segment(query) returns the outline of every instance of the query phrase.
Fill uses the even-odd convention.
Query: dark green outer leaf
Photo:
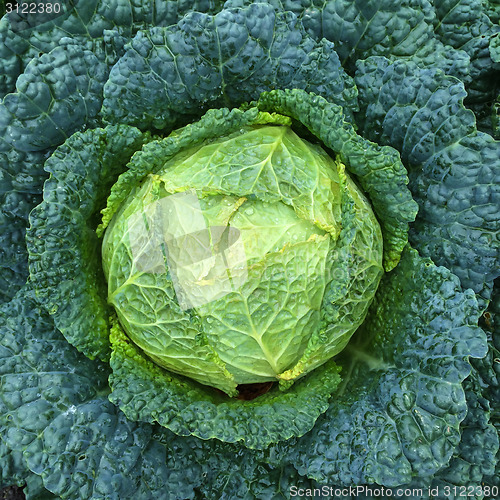
[[[18,458],[22,452],[24,462],[32,472],[41,476],[45,487],[62,498],[111,499],[193,498],[193,488],[199,486],[202,480],[201,457],[209,453],[202,441],[183,439],[177,442],[169,434],[145,424],[141,425],[129,422],[119,410],[107,400],[107,366],[86,359],[70,346],[54,327],[50,317],[35,301],[29,287],[24,287],[11,303],[0,308],[0,389],[0,427],[9,426],[3,438]],[[20,472],[25,477],[25,464]]]
[[[1,63],[0,80],[0,98],[2,98],[9,92],[15,90],[15,82],[21,71],[21,65],[18,57],[5,45],[6,34],[8,27],[8,22],[6,17],[3,17],[0,21],[0,59]]]
[[[494,24],[500,24],[500,1],[498,0],[487,0],[486,3],[486,12],[490,19]]]
[[[6,141],[18,150],[25,151],[39,151],[60,144],[67,137],[84,126],[94,124],[102,102],[102,89],[107,77],[107,68],[99,62],[93,53],[70,41],[67,42],[31,62],[22,77],[18,79],[16,84],[17,92],[6,96],[0,106],[0,130],[4,132]]]
[[[212,458],[213,466],[199,489],[204,498],[227,500],[240,499],[251,500],[255,499],[264,500],[280,500],[292,498],[299,498],[305,500],[304,496],[291,497],[290,492],[291,487],[310,489],[318,486],[315,482],[300,475],[292,465],[280,465],[274,466],[258,462],[256,457],[248,453],[243,455],[238,454],[235,459],[230,460],[229,454],[219,455],[223,459]]]
[[[150,475],[145,477],[148,477],[152,482],[154,479],[158,480],[158,479],[155,474],[159,471],[154,470],[154,467],[151,467],[151,471]],[[48,481],[56,481],[55,477],[57,473],[53,471],[49,471],[49,467],[47,467],[46,477],[49,477],[51,474],[53,478]],[[70,481],[66,479],[67,482],[63,484],[60,491],[67,486]],[[154,492],[158,495],[162,492],[161,488],[160,487],[159,489]],[[52,458],[52,462],[49,462],[51,466],[52,466],[57,463],[57,462],[53,460],[53,456]],[[100,446],[104,446],[103,442],[96,441],[99,447]],[[146,495],[148,491],[146,486],[144,486],[144,491],[142,492]],[[53,450],[55,453],[59,453],[55,447]],[[130,495],[134,493],[132,489],[131,488],[130,493]],[[108,481],[110,477],[106,477],[106,481]],[[186,486],[186,492],[189,488],[189,486]],[[74,495],[78,495],[78,491],[74,493],[76,494]],[[90,475],[92,473],[90,472],[86,472]],[[171,491],[175,491],[174,487]],[[66,369],[68,370],[71,368],[69,367]],[[188,496],[189,492],[185,494]],[[61,463],[63,460],[65,459],[61,459]],[[145,499],[149,497],[145,496]],[[218,491],[217,489],[213,491]],[[13,311],[9,311],[10,313]],[[187,453],[187,449],[185,452]],[[107,434],[106,437],[108,436]],[[105,491],[107,490],[102,490]],[[183,490],[178,490],[181,491]]]
[[[492,109],[492,121],[495,139],[500,140],[500,94]]]
[[[465,95],[463,85],[455,79],[447,76],[437,69],[422,70],[412,63],[391,63],[385,58],[371,58],[359,63],[356,79],[360,92],[362,108],[359,118],[365,136],[381,144],[388,144],[398,149],[408,169],[411,190],[420,207],[416,222],[410,234],[410,240],[423,254],[432,258],[437,264],[446,266],[459,276],[464,287],[469,287],[486,300],[490,296],[493,279],[498,275],[500,256],[498,209],[500,201],[500,143],[487,135],[476,131],[473,112],[465,109],[462,102]]]
[[[61,497],[59,497],[53,494],[46,489],[43,485],[43,481],[41,477],[34,474],[30,474],[26,479],[25,485],[23,489],[23,492],[27,500],[56,500]]]
[[[406,250],[398,267],[384,276],[372,309],[357,338],[361,345],[349,347],[343,360],[345,385],[332,402],[330,408],[318,421],[313,431],[289,446],[283,445],[284,458],[297,466],[299,472],[324,484],[376,484],[392,486],[411,481],[414,476],[423,477],[430,476],[447,464],[460,439],[459,426],[466,415],[467,407],[461,382],[472,370],[467,357],[483,357],[486,352],[486,336],[476,325],[479,312],[474,295],[471,291],[462,292],[457,278],[444,268],[437,268],[429,260],[421,259],[414,250]]]
[[[494,24],[488,16],[486,7],[487,1],[481,0],[432,0],[436,14],[436,33],[442,42],[452,46],[457,49],[461,49],[468,53],[471,61],[468,85],[468,102],[483,102],[489,100],[498,90],[498,80],[500,76],[500,66],[494,64],[489,52],[488,47],[491,39],[500,32],[500,26]]]
[[[137,30],[151,25],[167,26],[177,21],[185,12],[195,8],[215,12],[222,4],[216,0],[201,0],[193,2],[177,2],[170,0],[127,4],[119,1],[99,2],[86,0],[77,2],[77,7],[73,8],[71,2],[62,2],[70,9],[67,13],[41,25],[36,23],[36,16],[31,19],[35,23],[31,28],[19,27],[6,16],[0,22],[0,97],[6,97],[0,104],[0,135],[17,149],[24,151],[36,151],[60,144],[75,131],[100,124],[96,118],[102,103],[102,89],[110,68],[124,52],[124,45]]]
[[[102,207],[112,184],[134,152],[140,148],[146,138],[136,129],[125,126],[114,126],[105,130],[97,129],[75,134],[55,152],[45,165],[46,171],[51,174],[44,186],[44,201],[33,210],[30,216],[30,227],[27,232],[27,243],[29,255],[30,277],[38,297],[50,313],[54,315],[56,325],[71,343],[91,358],[97,357],[104,359],[109,358],[109,328],[105,286],[100,263],[99,243],[95,233],[95,215]]]
[[[468,411],[467,416],[461,427],[462,432],[460,443],[456,449],[450,463],[438,473],[432,481],[432,487],[438,487],[444,494],[444,486],[447,485],[451,487],[464,485],[477,486],[484,484],[492,486],[491,482],[486,477],[495,475],[496,455],[499,449],[499,440],[497,430],[489,421],[490,413],[490,402],[481,396],[481,390],[477,380],[475,372],[473,372],[470,378],[464,382]],[[451,495],[447,497],[443,494],[439,498],[467,500],[467,495]],[[478,494],[475,498],[482,498]]]
[[[496,35],[496,36],[491,38],[489,46],[490,57],[497,63],[500,63],[500,34]]]
[[[450,462],[431,478],[417,478],[410,484],[404,486],[408,489],[423,488],[424,496],[403,498],[442,499],[452,500],[472,498],[477,499],[490,498],[487,487],[500,486],[498,458],[500,457],[499,442],[500,419],[498,413],[500,406],[500,330],[496,322],[500,303],[497,287],[487,312],[483,315],[481,323],[487,331],[489,351],[484,358],[470,360],[473,368],[470,376],[464,382],[468,411],[465,419],[460,426],[461,440],[454,452]],[[427,493],[429,484],[434,491],[439,487],[439,495],[430,497]],[[470,496],[471,490],[463,490],[464,485],[476,489]],[[445,495],[445,487],[449,487],[449,495]],[[484,485],[483,495],[479,494]]]
[[[483,326],[488,333],[489,341],[489,351],[485,358],[478,360],[474,360],[473,365],[477,371],[477,376],[481,389],[481,395],[489,401],[491,412],[491,423],[495,426],[500,440],[500,282],[496,279],[492,299],[487,311],[483,316]],[[486,484],[495,485],[500,488],[500,449],[496,456],[496,464],[495,471],[489,476],[484,479]]]
[[[167,28],[155,28],[139,32],[128,47],[126,53],[113,68],[105,88],[105,99],[102,112],[104,119],[112,123],[125,123],[142,128],[154,127],[160,129],[172,127],[179,118],[188,115],[199,116],[207,108],[232,105],[236,106],[247,100],[256,99],[262,91],[278,88],[300,88],[318,93],[345,107],[347,116],[357,108],[356,90],[351,79],[345,73],[331,43],[324,41],[317,43],[307,36],[293,14],[276,11],[268,4],[255,4],[243,9],[227,9],[214,16],[197,13],[188,14],[178,25]],[[147,87],[150,92],[142,92]]]
[[[500,140],[500,89],[498,89],[498,93],[496,97],[496,101],[493,103],[491,111],[491,116],[493,132],[493,136],[498,140]],[[500,64],[500,33],[491,39],[489,47],[490,56],[496,63]],[[500,13],[500,3],[498,7]]]
[[[13,92],[16,79],[23,72],[30,61],[60,45],[63,37],[70,37],[84,48],[92,50],[99,59],[109,65],[116,63],[117,56],[123,54],[123,42],[117,47],[119,52],[111,55],[108,51],[112,48],[115,35],[128,39],[139,30],[151,26],[168,26],[175,23],[187,12],[191,10],[214,13],[221,9],[222,2],[218,0],[147,0],[139,2],[132,1],[110,0],[105,2],[94,0],[84,0],[74,1],[66,0],[62,3],[65,13],[42,23],[40,15],[32,15],[31,23],[21,25],[6,16],[0,22],[0,56],[0,98],[9,92]]]
[[[5,443],[3,439],[0,442],[0,489],[6,487],[13,485],[20,486],[24,484],[25,479],[30,473],[24,461],[21,453],[17,451],[12,451]],[[0,432],[3,437],[7,431],[7,426],[2,425],[0,428]]]
[[[28,215],[31,209],[41,201],[40,187],[46,178],[46,174],[43,170],[43,164],[47,155],[43,152],[25,153],[11,149],[7,152],[0,152],[0,303],[9,301],[26,281],[28,275],[27,262],[27,253],[25,239],[25,231],[28,224]]]
[[[454,49],[441,42],[434,34],[435,13],[432,4],[427,0],[270,0],[266,1],[277,8],[294,12],[301,21],[307,33],[316,40],[326,39],[333,42],[344,67],[352,68],[356,60],[375,55],[381,55],[391,58],[411,58],[426,67],[437,65],[447,73],[469,81],[470,63],[468,55],[463,51]],[[260,0],[227,0],[225,8],[247,5]]]
[[[51,318],[33,299],[33,293],[26,286],[8,306],[0,307],[0,384],[2,391],[0,398],[0,428],[6,425],[9,429],[5,436],[19,462],[16,469],[4,469],[9,481],[16,477],[26,479],[36,494],[36,477],[25,475],[30,470],[41,477],[45,487],[60,498],[111,499],[121,500],[131,498],[142,500],[195,498],[195,490],[208,498],[288,498],[289,485],[309,485],[309,481],[299,476],[293,467],[268,465],[262,461],[264,457],[234,446],[217,444],[186,437],[177,437],[161,428],[128,422],[122,413],[106,400],[107,374],[105,365],[91,361],[76,352],[54,328]],[[21,329],[25,337],[16,336]],[[20,383],[24,389],[18,390]]]
[[[489,349],[487,356],[482,359],[473,361],[473,365],[477,371],[477,374],[483,395],[489,400],[494,411],[493,420],[495,424],[500,426],[500,283],[497,279],[494,286],[492,299],[487,310],[483,315],[481,323],[488,335]]]

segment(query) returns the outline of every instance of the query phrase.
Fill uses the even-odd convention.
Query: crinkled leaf
[[[500,76],[500,67],[493,64],[489,49],[490,40],[500,32],[500,26],[494,24],[487,15],[486,4],[483,0],[442,0],[433,2],[437,18],[436,27],[436,33],[445,44],[464,51],[469,55],[471,63],[467,80],[468,102],[484,102],[496,96],[499,87],[498,80]]]
[[[1,69],[0,74],[0,99],[4,97],[5,94],[15,90],[15,82],[21,71],[20,67],[21,67],[19,59],[14,52],[9,49],[5,43],[8,21],[6,17],[0,18],[0,65]]]
[[[14,485],[20,486],[24,484],[26,478],[30,473],[20,451],[14,451],[5,443],[4,439],[0,439],[0,488],[2,488]],[[3,437],[7,431],[7,426],[3,425],[0,425],[0,432]]]
[[[402,250],[407,242],[408,223],[414,220],[417,208],[406,185],[408,181],[407,174],[396,151],[391,148],[381,147],[357,135],[352,125],[345,120],[342,110],[338,105],[329,102],[321,97],[298,90],[290,91],[273,91],[262,95],[257,104],[262,109],[275,111],[292,117],[302,123],[329,148],[339,155],[349,172],[355,175],[362,188],[367,192],[382,229],[384,241],[384,268],[389,271],[396,266]]]
[[[252,497],[270,498],[272,494],[288,496],[286,483],[278,485],[278,479],[286,478],[292,484],[302,484],[290,466],[264,467],[253,461],[255,455],[243,453],[236,447],[204,447],[205,443],[197,439],[179,438],[172,442],[168,432],[159,431],[152,434],[154,440],[146,447],[137,441],[143,438],[143,430],[136,431],[135,427],[126,427],[123,417],[114,416],[110,421],[118,423],[113,434],[112,426],[106,427],[96,424],[91,428],[99,430],[92,437],[89,460],[82,459],[81,465],[74,453],[89,444],[87,432],[82,443],[71,442],[70,448],[62,448],[68,444],[58,439],[49,442],[50,452],[43,458],[34,446],[33,464],[35,468],[42,467],[47,484],[55,485],[54,490],[62,496],[79,497],[80,491],[77,485],[82,485],[82,490],[90,497],[116,496],[122,498],[130,495],[136,498],[160,498],[171,495],[186,498],[199,495],[235,498],[240,498],[246,495]],[[113,18],[117,15],[128,23],[130,16],[127,11],[129,4],[121,1],[117,2],[121,8],[117,9],[114,2],[101,2],[99,16],[95,12],[95,1],[82,2],[78,13],[60,30],[40,28],[33,31],[33,36],[24,38],[10,34],[5,38],[5,17],[0,28],[0,94],[15,90],[14,83],[25,64],[40,52],[48,52],[57,44],[61,37],[69,35],[87,48],[91,49],[99,60],[116,61],[123,51],[125,43],[129,37],[126,26],[119,28]],[[411,20],[407,23],[408,27],[424,27],[422,41],[429,49],[429,53],[424,49],[427,59],[421,58],[419,62],[426,61],[465,79],[467,71],[463,52],[441,47],[425,37],[426,29],[419,12],[412,12],[415,24]],[[308,9],[303,11],[306,15],[302,17],[303,22],[307,22],[307,16],[320,20],[325,28],[340,29],[348,32],[350,8],[366,7],[365,13],[368,17],[371,9],[375,11],[384,9],[385,1],[374,5],[370,2],[347,2],[340,19],[336,20],[334,16],[322,19],[314,10],[311,3],[301,2],[290,2],[292,8],[299,9],[303,3]],[[64,435],[69,435],[72,431],[71,425],[75,424],[75,433],[82,430],[81,422],[82,414],[94,418],[96,411],[104,414],[103,421],[116,410],[101,399],[99,404],[90,404],[57,422],[58,429],[64,430]],[[197,8],[193,2],[168,2],[167,8],[159,2],[135,2],[130,5],[132,12],[143,12],[146,17],[151,15],[152,24],[159,24],[162,15],[185,5],[187,9]],[[12,304],[2,310],[0,315],[4,321],[7,316],[18,316],[10,326],[11,332],[25,332],[27,323],[19,320],[35,315],[44,316],[43,310],[39,311],[33,303],[29,301],[23,310]],[[400,15],[386,16],[387,21],[383,35],[376,18],[371,21],[358,23],[367,34],[380,32],[384,37],[387,33],[391,37],[398,32],[390,31],[400,23]],[[136,445],[145,450],[140,459],[133,465],[125,465],[122,459],[109,452],[101,469],[99,460],[103,450],[116,449],[118,454],[123,455]],[[24,411],[28,405],[23,405],[22,417],[15,421],[24,426],[25,418],[29,421],[38,410],[44,416],[44,407],[36,407],[44,397],[29,402],[30,412]],[[27,370],[33,370],[32,366],[28,367],[24,354],[29,358],[32,348],[36,349],[40,348],[40,340],[30,342],[30,347],[23,347],[23,354],[15,357],[15,363]],[[47,388],[51,388],[53,384],[49,380],[53,372],[48,365],[43,365],[42,378],[48,382],[38,391],[42,396]],[[491,387],[496,365],[494,363],[482,371],[483,380]],[[82,27],[84,32],[88,27],[91,35],[95,36],[96,44],[87,45],[88,35],[72,31],[72,25]],[[64,371],[71,380],[75,379],[75,366],[56,365],[57,370]],[[493,22],[497,22],[495,7],[497,3],[490,0],[488,4],[488,14]],[[2,329],[1,342],[12,347],[16,341]],[[65,359],[68,346],[62,342],[54,347],[60,357]],[[72,477],[67,475],[70,468],[70,463],[74,463],[81,467],[78,471],[75,484]],[[339,11],[340,2],[320,2],[319,4],[327,15],[331,4]],[[193,463],[204,458],[205,480]],[[45,351],[37,356],[44,359],[46,351],[50,351],[53,338],[50,342],[42,341]],[[380,45],[381,49],[392,53],[391,42],[389,37],[389,45],[385,39]],[[125,452],[119,445],[109,444],[116,440],[131,444]],[[43,339],[45,327],[40,324],[36,324],[37,336]],[[500,476],[497,469],[496,474],[485,480],[486,484],[493,484]],[[366,36],[366,40],[355,40],[355,44],[368,46],[372,41]],[[44,438],[43,421],[37,429],[40,439]],[[401,7],[411,12],[406,2],[398,2],[395,8]],[[102,43],[100,38],[104,32],[103,28],[112,30],[104,35],[109,41]],[[9,355],[4,358],[10,370],[12,359]],[[63,414],[68,406],[69,398],[61,405]],[[398,36],[394,36],[395,46],[404,47],[398,40]],[[478,45],[478,55],[484,54],[484,46]],[[2,370],[0,384],[7,380],[6,375]],[[413,2],[411,7],[417,10],[422,3]],[[354,49],[355,57],[367,57]],[[487,140],[483,144],[490,151],[491,142]],[[17,450],[22,450],[24,445],[16,441]],[[113,54],[107,60],[106,50],[112,50]],[[165,460],[170,460],[171,468],[164,467]],[[408,28],[402,24],[399,33],[403,33]],[[120,485],[111,478],[121,477]],[[482,161],[482,156],[476,156],[474,162]],[[56,436],[52,426],[48,435]],[[478,422],[483,423],[483,416],[478,414]],[[325,450],[329,451],[331,444],[328,440]],[[277,491],[267,485],[267,481],[276,487]],[[128,432],[134,433],[134,440],[130,439]],[[157,14],[154,14],[154,6],[159,6]],[[40,369],[33,375],[40,378]],[[93,465],[87,465],[99,463],[99,467],[95,470]],[[82,475],[88,478],[88,483],[84,483]],[[8,377],[8,380],[15,380],[16,375]],[[27,423],[27,427],[32,430],[34,425]],[[371,30],[370,22],[378,29]],[[352,453],[357,456],[359,450],[355,449]],[[406,122],[397,122],[397,128]],[[476,52],[468,50],[474,57]],[[150,427],[145,424],[138,428]],[[429,17],[429,12],[425,12],[425,17]],[[338,35],[339,43],[344,43]],[[488,61],[478,57],[478,61]],[[498,135],[498,117],[496,124]],[[33,307],[36,313],[30,312]],[[494,390],[488,389],[491,395]],[[438,252],[443,255],[442,248]],[[88,422],[84,426],[91,427]],[[104,428],[106,433],[100,434]],[[412,41],[412,35],[407,38]],[[373,50],[378,50],[376,44]],[[139,27],[146,28],[146,24]],[[456,182],[460,180],[457,175]],[[475,49],[473,43],[471,49]]]
[[[258,3],[243,9],[226,9],[214,16],[198,13],[189,13],[178,25],[167,28],[155,28],[139,32],[129,45],[125,54],[113,68],[105,88],[105,98],[102,114],[106,120],[116,123],[126,123],[142,128],[153,127],[160,129],[171,127],[182,115],[198,115],[208,108],[231,104],[238,105],[247,100],[255,99],[262,91],[277,88],[301,88],[321,94],[345,107],[347,116],[357,107],[355,86],[342,68],[331,43],[324,41],[317,43],[307,36],[293,14],[277,11],[268,4]]]
[[[467,44],[473,39],[491,31],[493,24],[489,18],[485,6],[485,2],[478,0],[432,0],[436,15],[436,33],[448,44],[456,48],[460,48]]]
[[[32,500],[56,500],[61,497],[59,497],[48,491],[43,485],[43,481],[41,477],[35,474],[30,474],[26,479],[25,484],[22,491],[27,499]]]
[[[487,333],[489,350],[484,358],[470,360],[473,368],[470,376],[464,382],[464,386],[468,409],[467,415],[460,428],[461,440],[448,464],[444,467],[432,478],[415,480],[408,488],[425,487],[431,483],[433,488],[439,487],[441,493],[439,497],[451,500],[470,498],[463,489],[463,485],[478,486],[474,498],[488,498],[493,494],[486,489],[499,485],[498,460],[500,456],[499,443],[500,420],[499,416],[500,402],[500,330],[496,323],[498,313],[500,309],[498,289],[495,288],[488,311],[482,315],[481,323]],[[479,494],[484,485],[483,495]],[[444,490],[447,485],[450,489]],[[447,490],[449,495],[444,495]]]
[[[485,7],[486,9],[486,13],[494,24],[500,24],[500,1],[498,0],[488,0],[486,3]]]
[[[499,96],[494,104],[492,108],[492,117],[493,135],[495,139],[500,140],[500,94]]]
[[[302,474],[328,484],[379,484],[391,487],[409,481],[415,476],[429,476],[447,464],[460,440],[459,427],[467,412],[466,402],[461,382],[470,372],[469,356],[482,357],[486,354],[486,337],[476,325],[479,313],[474,294],[470,291],[462,292],[458,279],[445,268],[436,267],[428,260],[420,258],[415,250],[406,249],[398,267],[384,276],[370,313],[357,337],[359,344],[350,345],[340,362],[346,377],[327,412],[319,418],[313,432],[306,435],[288,448],[287,457]]]
[[[489,44],[489,48],[490,56],[493,61],[497,63],[500,63],[500,34],[495,35],[497,36],[492,37]]]
[[[54,315],[56,325],[73,345],[90,357],[105,359],[109,356],[109,333],[107,305],[105,301],[106,293],[100,261],[100,244],[95,233],[95,214],[101,209],[110,187],[133,153],[141,147],[145,137],[136,129],[125,126],[114,126],[107,129],[97,129],[75,134],[46,161],[45,170],[51,174],[44,186],[44,201],[33,210],[30,217],[30,227],[27,232],[27,239],[31,280],[39,298],[50,313]]]
[[[117,499],[134,497],[140,499],[167,497],[192,498],[194,487],[199,486],[202,480],[201,458],[208,453],[201,442],[185,440],[178,442],[169,434],[145,424],[141,425],[129,422],[119,410],[107,400],[107,373],[105,365],[88,360],[71,347],[54,327],[49,316],[34,300],[29,288],[21,290],[11,303],[0,308],[0,383],[2,391],[0,398],[0,426],[9,425],[4,437],[6,442],[17,453],[21,453],[30,470],[42,477],[45,488],[62,498],[104,498]],[[24,336],[16,335],[23,330]]]
[[[308,480],[300,478],[292,467],[266,465],[260,456],[233,446],[213,444],[202,440],[175,436],[167,431],[144,424],[131,423],[99,393],[106,391],[106,372],[103,365],[90,361],[77,353],[54,328],[50,317],[35,302],[29,290],[22,290],[9,306],[0,309],[1,346],[0,351],[1,366],[0,373],[3,395],[0,399],[0,411],[11,427],[6,435],[18,454],[22,453],[32,472],[41,476],[45,487],[61,498],[133,498],[148,500],[152,498],[193,498],[198,491],[208,496],[215,493],[221,498],[234,498],[238,492],[264,498],[287,496],[289,484],[310,485]],[[23,338],[15,338],[19,329],[26,333]],[[60,374],[60,380],[54,384],[54,374]],[[21,392],[17,389],[20,384],[25,388]]]
[[[28,215],[31,209],[41,201],[41,187],[47,175],[43,170],[43,164],[47,155],[43,152],[24,153],[11,149],[6,152],[0,152],[0,302],[5,302],[11,299],[19,289],[26,281],[28,275],[27,262],[27,253],[25,239],[25,232],[28,225]]]
[[[499,449],[499,440],[497,431],[489,420],[491,408],[488,400],[481,396],[481,389],[474,372],[470,378],[464,382],[468,411],[465,419],[461,426],[461,440],[454,453],[448,465],[440,471],[432,481],[433,488],[437,486],[444,492],[444,485],[453,486],[491,484],[484,478],[495,474],[496,456]],[[449,499],[467,499],[468,495],[459,495],[451,494]]]
[[[483,392],[487,387],[481,379],[480,370],[473,369],[470,376],[463,382],[467,404],[467,415],[460,427],[461,439],[449,462],[433,476],[425,477],[416,477],[413,482],[404,486],[405,490],[414,492],[421,488],[424,494],[415,496],[406,496],[402,498],[440,499],[453,500],[457,499],[464,500],[472,496],[477,499],[490,498],[493,492],[490,487],[498,486],[498,459],[499,449],[499,437],[491,419],[495,412],[495,407],[499,404],[483,396]],[[491,357],[492,345],[484,359],[470,359],[473,366],[491,363]],[[429,496],[429,487],[440,494]],[[492,385],[498,389],[498,384],[496,380]]]
[[[500,90],[499,88],[496,96],[496,100],[493,104],[491,108],[491,116],[493,132],[493,136],[498,140],[500,140]],[[500,64],[500,35],[497,35],[491,39],[489,48],[491,59]],[[499,12],[500,10],[500,4],[499,6]]]
[[[24,287],[11,302],[0,309],[0,324],[2,343],[0,347],[0,356],[2,360],[2,367],[0,371],[0,386],[1,390],[0,403],[0,426],[8,427],[2,438],[12,450],[10,462],[6,464],[19,474],[21,479],[26,477],[23,467],[27,470],[25,460],[21,455],[22,447],[38,437],[33,427],[43,425],[58,409],[58,404],[64,403],[68,406],[74,402],[78,403],[86,393],[93,395],[100,384],[95,377],[102,374],[102,366],[98,375],[93,364],[89,373],[90,379],[82,379],[77,375],[70,376],[66,371],[69,365],[76,371],[83,366],[90,366],[90,361],[80,361],[75,352],[53,327],[45,312],[40,310]],[[44,342],[39,341],[45,332],[47,337]],[[23,331],[23,336],[16,335],[19,331]]]
[[[264,463],[259,463],[254,456],[247,453],[239,456],[237,460],[230,460],[229,456],[223,458],[225,467],[221,467],[221,463],[215,458],[207,476],[205,481],[201,484],[199,491],[203,494],[203,498],[215,498],[229,500],[237,498],[252,499],[266,499],[279,500],[293,498],[291,488],[295,488],[299,491],[321,487],[312,480],[300,475],[292,465],[280,465],[274,466]],[[308,496],[300,496],[301,499],[312,498]],[[315,499],[324,498],[316,495]]]
[[[57,15],[43,14],[13,14],[4,17],[0,23],[0,54],[5,57],[0,57],[0,97],[14,90],[14,85],[17,78],[25,69],[30,60],[42,54],[50,52],[53,48],[61,44],[63,38],[69,37],[80,45],[82,49],[92,50],[101,62],[111,65],[123,54],[126,41],[139,30],[151,26],[168,26],[175,23],[186,13],[192,10],[215,13],[221,8],[223,2],[216,0],[157,0],[131,1],[114,0],[103,2],[95,0],[74,0],[60,3],[61,13]],[[42,3],[55,3],[47,0]]]
[[[422,175],[411,179],[410,188],[416,193],[420,193],[414,197],[421,206],[420,216],[410,232],[410,239],[424,254],[430,256],[439,263],[447,265],[460,277],[465,287],[471,287],[483,297],[488,297],[492,280],[499,274],[498,265],[500,254],[498,219],[498,207],[500,200],[500,143],[487,134],[479,133],[474,137],[466,137],[433,158],[423,166],[423,170],[428,172],[427,176]]]
[[[334,43],[337,52],[344,66],[352,67],[356,60],[375,55],[381,55],[391,58],[411,58],[423,66],[432,66],[438,64],[445,72],[467,80],[469,71],[469,58],[464,51],[455,50],[436,38],[433,25],[436,21],[434,9],[428,0],[304,0],[267,0],[273,6],[295,13],[301,21],[307,33],[318,41],[324,38]],[[226,7],[244,6],[258,0],[227,0]]]
[[[487,356],[483,359],[473,360],[473,365],[477,371],[476,375],[479,379],[483,395],[491,402],[491,406],[493,410],[493,421],[500,426],[500,285],[499,280],[496,280],[491,301],[486,312],[483,314],[481,324],[487,333],[488,337],[489,349]]]
[[[102,210],[103,220],[97,232],[101,236],[119,207],[133,191],[138,184],[150,173],[157,173],[170,160],[176,155],[184,150],[189,150],[194,147],[199,147],[202,143],[216,140],[221,137],[228,136],[248,126],[269,123],[289,126],[291,122],[290,118],[273,113],[260,113],[256,107],[249,107],[245,111],[237,109],[230,110],[226,108],[209,110],[201,119],[185,127],[178,129],[164,139],[147,144],[134,155],[126,170],[112,187],[107,202],[106,208]],[[290,187],[274,185],[265,186],[261,183],[259,190],[259,196],[268,201],[278,201],[283,196],[289,205],[308,205],[307,196],[297,197],[294,190],[289,189],[293,182],[289,182]],[[225,188],[229,194],[234,181],[226,183]],[[324,190],[320,189],[323,193],[322,200],[326,202],[324,198]],[[307,174],[306,169],[302,171]]]
[[[495,427],[500,439],[500,285],[499,280],[496,279],[492,299],[487,310],[483,315],[482,320],[482,324],[488,335],[489,345],[488,355],[485,358],[477,360],[473,360],[473,365],[476,370],[475,374],[479,382],[481,395],[488,401],[491,410],[490,421]],[[486,484],[500,486],[500,449],[496,457],[496,466],[494,472],[483,480]]]
[[[16,92],[6,96],[0,106],[0,130],[4,133],[5,140],[20,151],[38,151],[60,144],[73,133],[87,125],[93,125],[102,104],[102,89],[107,77],[107,68],[99,62],[93,53],[70,41],[66,42],[48,53],[32,60],[21,77],[16,81]]]
[[[473,113],[463,107],[464,89],[462,83],[445,75],[438,69],[420,69],[415,64],[399,62],[392,64],[385,58],[371,58],[359,63],[356,80],[360,90],[362,109],[359,117],[362,124],[363,135],[382,144],[388,144],[398,149],[409,170],[410,188],[420,207],[416,222],[410,234],[410,240],[423,254],[432,258],[437,264],[446,266],[459,276],[464,287],[469,287],[485,299],[489,297],[493,280],[498,274],[499,243],[498,238],[498,205],[500,198],[500,143],[487,135],[476,131]]]

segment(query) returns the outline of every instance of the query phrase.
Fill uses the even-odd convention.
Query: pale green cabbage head
[[[299,137],[288,124],[265,124],[245,127],[229,135],[188,148],[168,159],[160,170],[150,175],[134,189],[114,216],[106,232],[103,244],[103,264],[108,283],[108,300],[114,307],[125,332],[149,357],[162,367],[233,394],[237,385],[281,380],[284,387],[340,352],[363,320],[382,276],[382,234],[378,223],[366,198],[347,174],[341,162],[330,157],[322,148]]]

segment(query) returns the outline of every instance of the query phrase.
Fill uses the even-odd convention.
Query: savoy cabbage
[[[5,3],[0,29],[0,486],[22,485],[27,498],[122,499],[250,498],[371,497],[368,489],[352,493],[349,487],[379,488],[378,497],[421,498],[486,498],[498,496],[500,408],[499,254],[500,184],[500,4],[495,0],[155,0],[41,0],[30,14],[30,2]]]

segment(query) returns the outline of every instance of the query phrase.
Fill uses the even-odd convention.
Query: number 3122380
[[[45,3],[40,3],[32,2],[30,3],[6,3],[6,13],[8,14],[14,12],[21,14],[27,14],[46,13],[48,14],[53,13],[57,14],[61,12],[62,8],[61,4],[56,2],[52,3],[49,2]]]

